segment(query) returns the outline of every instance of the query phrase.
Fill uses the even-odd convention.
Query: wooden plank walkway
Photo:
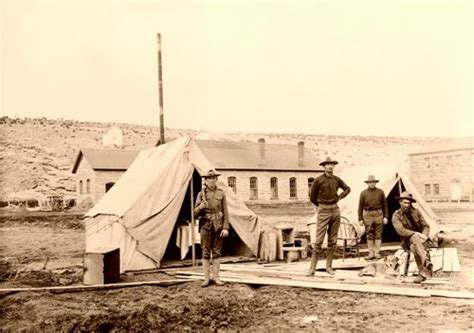
[[[337,290],[411,296],[418,297],[428,297],[432,296],[470,299],[474,299],[474,293],[447,289],[437,289],[441,287],[454,289],[454,284],[446,278],[432,278],[423,282],[421,286],[413,282],[414,277],[391,276],[380,273],[374,277],[368,276],[359,276],[361,269],[369,263],[363,258],[334,259],[333,265],[336,275],[330,275],[319,270],[325,270],[325,259],[318,261],[317,270],[312,278],[305,276],[310,264],[310,260],[287,263],[283,262],[274,262],[266,263],[258,262],[231,264],[221,264],[221,280],[225,281],[261,285],[278,285],[313,288],[324,290]],[[431,249],[431,257],[437,270],[445,268],[443,257],[449,258],[446,262],[454,263],[457,258],[457,249]],[[200,268],[176,270],[167,273],[179,278],[200,279],[204,278]],[[412,254],[411,275],[417,267]],[[461,269],[455,264],[449,264],[449,270]]]
[[[285,286],[311,288],[322,290],[332,290],[358,292],[371,293],[417,297],[443,297],[467,299],[474,299],[474,293],[470,292],[459,291],[443,289],[426,289],[426,286],[432,284],[452,284],[448,281],[442,280],[438,281],[434,280],[430,280],[425,284],[421,286],[414,284],[412,279],[408,279],[400,281],[390,280],[386,280],[385,283],[381,283],[381,278],[376,281],[361,283],[355,279],[351,280],[335,277],[331,279],[325,279],[318,276],[314,277],[294,276],[285,275],[280,277],[272,276],[257,275],[243,271],[237,272],[234,271],[230,272],[222,271],[220,275],[221,280],[227,282],[251,284],[252,285],[264,285]],[[180,279],[187,278],[192,280],[197,279],[204,279],[203,273],[196,271],[175,271],[173,274]]]

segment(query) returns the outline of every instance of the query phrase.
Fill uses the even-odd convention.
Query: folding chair
[[[339,230],[337,240],[343,240],[343,260],[345,259],[346,247],[351,247],[351,248],[355,246],[358,260],[360,260],[359,251],[359,239],[357,235],[357,231],[354,225],[350,223],[346,217],[341,216],[341,218]],[[350,242],[349,244],[348,246],[348,242]]]

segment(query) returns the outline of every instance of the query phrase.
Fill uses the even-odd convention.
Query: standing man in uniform
[[[432,275],[432,271],[433,265],[429,259],[427,249],[429,238],[429,234],[430,226],[424,219],[420,211],[412,206],[412,203],[416,202],[411,193],[404,191],[398,198],[401,208],[393,213],[392,222],[395,229],[402,239],[402,246],[405,250],[409,249],[414,255],[418,270],[418,275],[413,282],[420,283]]]
[[[388,224],[388,210],[386,197],[382,189],[376,188],[376,183],[378,182],[373,175],[369,175],[367,180],[364,182],[368,184],[368,188],[361,192],[359,201],[358,212],[359,221],[360,225],[365,227],[366,234],[369,253],[367,257],[364,258],[367,260],[380,259],[381,237],[382,237],[383,225]]]
[[[338,162],[327,157],[327,159],[319,164],[324,168],[324,174],[316,178],[312,185],[310,195],[310,200],[317,208],[317,228],[316,243],[311,244],[313,250],[311,260],[311,265],[307,276],[313,276],[315,271],[322,245],[326,232],[328,233],[326,272],[331,275],[335,275],[332,266],[333,257],[336,247],[337,237],[340,224],[340,211],[337,202],[345,197],[350,193],[350,189],[341,178],[332,174],[335,166]],[[344,190],[338,195],[338,189]]]
[[[212,252],[213,263],[212,267],[214,283],[220,286],[224,284],[219,278],[220,261],[223,239],[229,235],[229,221],[226,197],[224,191],[216,186],[218,174],[213,170],[209,170],[208,173],[202,176],[205,182],[203,190],[199,193],[197,197],[194,211],[195,217],[199,219],[203,262],[203,267],[205,279],[201,286],[206,288],[210,283],[210,276],[211,268],[210,261]]]

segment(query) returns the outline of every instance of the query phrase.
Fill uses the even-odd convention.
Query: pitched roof
[[[409,155],[417,155],[434,153],[441,152],[447,152],[452,151],[465,150],[474,149],[474,137],[469,137],[462,138],[454,139],[447,143],[442,145],[436,146],[432,146],[425,148],[423,148],[408,154]]]
[[[304,148],[304,163],[302,167],[298,165],[298,145],[271,144],[265,143],[265,161],[262,163],[260,159],[260,150],[259,143],[245,142],[213,141],[215,140],[196,140],[196,143],[203,153],[210,161],[216,169],[249,170],[258,170],[305,171],[323,171],[319,164],[319,160],[308,148]]]
[[[298,149],[297,145],[272,144],[265,143],[265,162],[261,163],[259,154],[260,150],[259,143],[245,142],[215,141],[213,140],[196,140],[196,143],[208,160],[213,164],[216,169],[239,170],[261,170],[284,171],[323,171],[319,164],[319,159],[308,148],[304,148],[304,162],[303,166],[298,166]],[[139,150],[99,149],[81,149],[78,154],[71,173],[76,173],[82,159],[84,156],[94,170],[127,170],[138,154]]]
[[[92,169],[97,170],[127,170],[130,165],[135,159],[139,152],[138,150],[130,150],[108,149],[81,149],[78,154],[71,173],[76,173],[81,161],[85,157]]]

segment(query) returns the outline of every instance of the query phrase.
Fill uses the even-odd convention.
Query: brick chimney
[[[305,162],[304,154],[305,146],[304,148],[304,143],[305,142],[301,141],[297,143],[298,153],[298,166],[300,167],[304,167],[304,160]]]
[[[258,141],[259,147],[259,159],[260,157],[259,163],[263,165],[264,163],[265,165],[265,140],[264,138],[260,138]]]

